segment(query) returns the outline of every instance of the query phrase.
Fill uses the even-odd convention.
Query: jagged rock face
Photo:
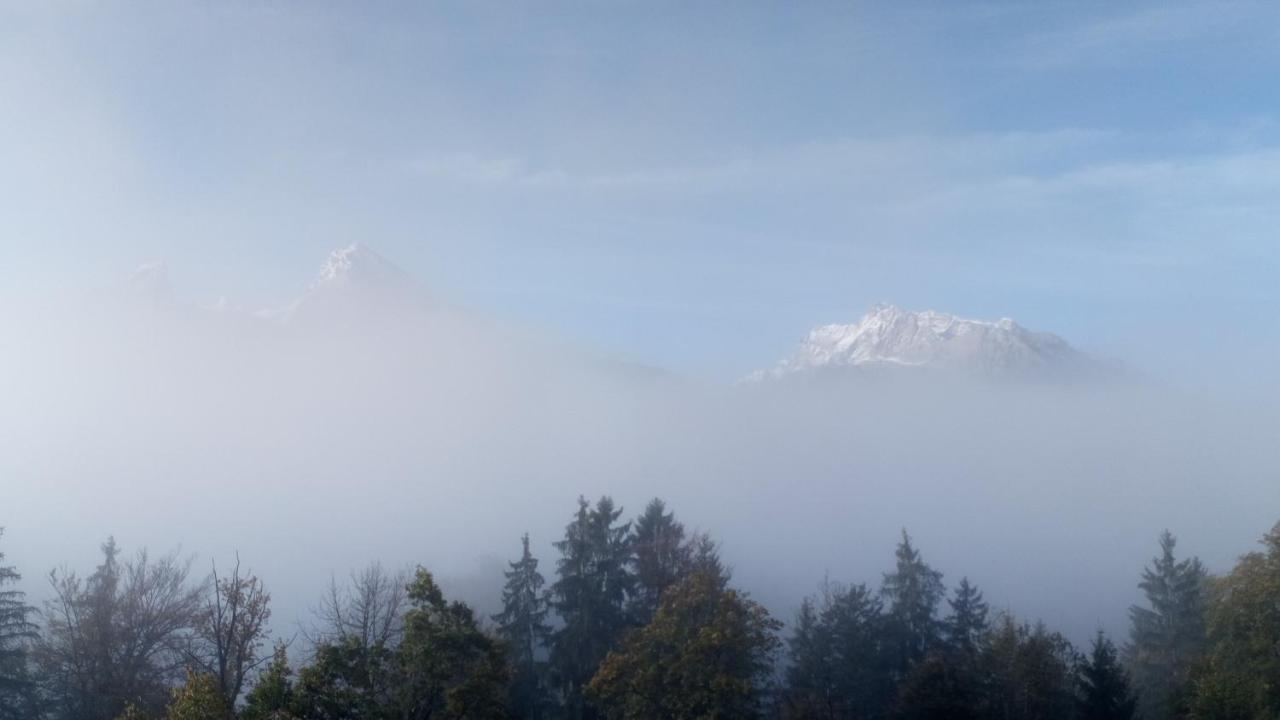
[[[860,370],[871,372],[918,369],[989,378],[1011,377],[1026,378],[1066,378],[1099,372],[1102,365],[1053,334],[1029,331],[1008,318],[995,321],[972,320],[934,311],[912,312],[889,305],[876,305],[858,323],[823,325],[812,330],[795,353],[771,370],[754,373],[755,380],[838,371]]]

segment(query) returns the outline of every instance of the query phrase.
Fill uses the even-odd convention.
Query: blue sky
[[[1247,382],[1275,382],[1280,218],[1280,8],[1267,3],[721,3],[591,2],[556,4],[469,3],[138,3],[125,10],[88,1],[0,6],[0,296],[101,284],[148,260],[165,259],[182,294],[194,300],[280,301],[304,286],[330,247],[363,241],[459,303],[550,330],[582,345],[705,378],[730,379],[778,359],[814,324],[855,320],[873,301],[1017,320],[1178,382],[1195,383],[1211,372]]]

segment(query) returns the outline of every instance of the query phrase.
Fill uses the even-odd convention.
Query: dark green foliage
[[[361,720],[413,718],[508,718],[506,707],[508,672],[503,647],[480,630],[471,609],[461,602],[447,602],[430,573],[420,567],[408,589],[409,608],[404,617],[404,635],[399,645],[391,650],[379,641],[368,647],[355,635],[340,643],[319,646],[314,661],[299,672],[291,706],[294,715],[305,720]]]
[[[420,567],[409,587],[408,596],[411,607],[405,616],[404,637],[397,651],[395,697],[399,718],[506,718],[506,684],[509,678],[503,648],[480,630],[471,609],[461,602],[447,602],[431,574]]]
[[[665,511],[665,504],[655,497],[647,506],[644,513],[635,521],[630,542],[633,553],[633,568],[635,579],[635,593],[631,606],[634,621],[638,626],[647,624],[658,607],[663,592],[678,582],[687,571],[692,549],[684,544],[685,532],[683,525],[674,519],[674,514]]]
[[[1139,586],[1143,591],[1149,607],[1134,606],[1130,608],[1131,627],[1130,640],[1125,652],[1125,660],[1139,696],[1142,715],[1147,720],[1167,720],[1185,715],[1191,671],[1204,652],[1206,640],[1206,572],[1197,558],[1178,561],[1174,555],[1176,539],[1166,530],[1160,537],[1161,554],[1145,569]]]
[[[949,652],[954,654],[959,660],[966,661],[977,657],[984,636],[988,628],[988,618],[989,608],[980,591],[964,577],[956,589],[954,595],[948,602],[952,612],[943,621],[944,639]]]
[[[498,625],[498,634],[506,644],[513,675],[510,690],[511,711],[519,717],[534,720],[548,716],[552,702],[547,692],[545,667],[537,658],[550,635],[550,628],[546,621],[547,611],[546,602],[541,592],[545,578],[537,571],[538,561],[530,552],[529,538],[526,533],[522,538],[522,555],[519,561],[510,563],[511,570],[505,572],[506,583],[503,592],[503,611],[492,618]]]
[[[33,717],[36,712],[35,685],[28,666],[30,645],[37,636],[36,627],[31,620],[34,609],[26,603],[25,594],[13,587],[21,579],[19,574],[12,566],[2,565],[5,555],[0,552],[0,720],[16,720]]]
[[[718,576],[695,572],[665,593],[651,623],[629,634],[619,649],[609,654],[586,690],[608,718],[641,720],[651,718],[753,718],[762,715],[764,697],[778,643],[776,633],[780,626],[765,609],[735,590],[724,588]]]
[[[912,667],[939,644],[941,625],[937,617],[937,609],[945,594],[941,573],[931,568],[912,545],[905,529],[895,553],[896,565],[894,571],[885,574],[881,592],[888,603],[886,638],[890,667],[896,680],[905,677]]]
[[[551,604],[562,620],[563,626],[553,634],[550,657],[551,666],[568,717],[574,720],[597,716],[585,701],[583,690],[609,651],[615,647],[627,624],[626,602],[633,592],[634,578],[630,572],[631,554],[629,539],[629,523],[618,524],[622,509],[614,507],[611,498],[602,497],[593,510],[584,498],[579,498],[579,508],[572,522],[567,525],[564,539],[555,544],[562,556],[557,564],[557,580],[550,589]]]
[[[885,626],[882,603],[864,584],[843,588],[827,585],[819,602],[808,598],[803,604],[788,644],[790,665],[786,674],[786,685],[782,703],[784,716],[792,718],[880,718],[892,702],[894,689],[885,660]]]
[[[1011,616],[1003,615],[988,633],[980,662],[980,671],[983,681],[983,691],[980,703],[981,717],[993,720],[1069,720],[1075,711],[1075,654],[1069,642],[1058,633],[1050,632],[1040,623],[1033,626],[1017,623]]]
[[[1127,675],[1119,662],[1114,644],[1099,630],[1093,641],[1091,651],[1086,661],[1081,664],[1079,670],[1079,698],[1077,704],[1079,720],[1131,720],[1135,715],[1136,701],[1131,692]]]
[[[294,690],[285,646],[276,646],[272,658],[245,697],[245,703],[240,715],[243,720],[293,720],[296,716],[292,713],[295,708]]]
[[[916,665],[901,684],[892,717],[898,720],[972,720],[979,717],[979,688],[977,676],[970,667],[941,652],[933,652]]]
[[[350,637],[338,644],[325,644],[316,648],[313,661],[299,671],[294,690],[293,706],[298,716],[307,720],[373,720],[386,717],[391,700],[392,660],[391,651],[379,643],[367,648],[356,637]]]

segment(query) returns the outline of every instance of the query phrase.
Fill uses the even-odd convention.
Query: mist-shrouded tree
[[[945,718],[959,720],[978,717],[982,678],[977,665],[988,625],[988,606],[979,590],[964,577],[947,602],[951,612],[941,621],[942,641],[914,666],[899,685],[893,717],[903,719]]]
[[[948,603],[951,612],[943,621],[943,634],[948,650],[960,660],[967,661],[977,657],[984,636],[988,628],[989,607],[980,591],[965,577],[960,581]]]
[[[396,652],[393,717],[414,719],[441,718],[479,720],[507,718],[507,687],[509,675],[503,650],[498,642],[481,631],[471,608],[462,602],[448,602],[428,570],[419,567],[408,589],[409,610],[405,614],[404,636]]]
[[[1204,652],[1206,641],[1206,604],[1207,574],[1197,557],[1179,560],[1175,556],[1176,538],[1166,530],[1159,539],[1161,552],[1144,571],[1139,586],[1145,595],[1147,607],[1134,605],[1130,609],[1130,640],[1124,651],[1124,659],[1138,695],[1141,714],[1146,720],[1166,720],[1182,716],[1185,712],[1192,670]]]
[[[940,651],[933,651],[913,667],[911,671],[899,685],[896,702],[890,717],[896,720],[975,720],[980,717],[978,676],[962,664],[957,662],[954,655]]]
[[[1280,717],[1280,526],[1280,522],[1262,539],[1264,550],[1243,555],[1231,571],[1211,581],[1208,617],[1208,645],[1201,666],[1195,674],[1190,716],[1199,720],[1250,720]]]
[[[1071,644],[1058,633],[1049,631],[1043,624],[1021,624],[1008,614],[999,617],[989,631],[983,645],[980,667],[983,681],[982,696],[979,702],[981,718],[993,720],[1070,720],[1076,711],[1075,674],[1076,656]]]
[[[885,619],[881,600],[863,584],[846,587],[824,583],[820,597],[806,599],[802,605],[791,636],[788,640],[788,667],[780,705],[784,718],[848,718],[854,720],[883,717],[892,702],[894,687],[885,658]]]
[[[292,690],[291,706],[296,715],[307,720],[376,720],[386,717],[391,706],[394,687],[394,658],[391,650],[379,644],[367,648],[353,635],[339,642],[319,644],[314,648],[312,662],[299,669]]]
[[[881,593],[887,602],[886,635],[890,666],[897,680],[905,677],[913,665],[923,659],[928,652],[938,646],[942,628],[937,616],[937,609],[945,594],[942,573],[931,568],[912,544],[909,536],[904,529],[901,540],[895,552],[896,565],[894,570],[884,575]]]
[[[79,720],[113,720],[132,704],[139,712],[160,715],[169,698],[169,689],[183,678],[187,650],[204,589],[188,583],[190,563],[172,554],[153,560],[142,550],[133,559],[123,561],[113,539],[102,545],[103,561],[86,579],[65,571],[50,573],[53,595],[44,610],[45,630],[35,652],[52,717]]]
[[[269,632],[270,596],[259,578],[250,573],[242,573],[239,556],[229,575],[220,576],[215,563],[213,567],[204,606],[196,614],[195,631],[189,661],[196,669],[214,679],[228,706],[234,708],[251,673],[271,659],[261,651]]]
[[[304,633],[314,646],[319,644],[344,645],[351,639],[366,651],[378,646],[391,649],[398,645],[403,631],[403,618],[407,605],[406,594],[410,576],[404,571],[389,571],[377,562],[373,562],[360,571],[352,573],[347,583],[342,586],[333,578],[318,606],[313,609],[319,623]]]
[[[32,621],[35,609],[26,603],[26,595],[15,587],[21,577],[14,567],[4,564],[5,555],[0,551],[0,720],[19,720],[34,717],[36,713],[36,697],[34,680],[29,667],[29,654],[31,643],[37,638],[37,627]],[[0,538],[4,531],[0,527]]]
[[[631,603],[634,620],[638,625],[646,625],[656,611],[663,592],[678,582],[687,571],[692,548],[685,545],[685,529],[666,508],[662,500],[655,498],[649,502],[644,511],[634,522],[630,541],[633,553],[632,565],[635,577],[635,594]]]
[[[728,586],[732,576],[731,568],[727,567],[721,559],[718,545],[707,532],[694,532],[685,545],[686,558],[686,568],[683,575],[698,573],[717,579],[722,588]]]
[[[293,720],[297,717],[294,713],[295,705],[293,680],[286,647],[281,644],[275,647],[271,660],[263,669],[256,681],[246,694],[244,706],[240,713],[241,720]]]
[[[776,633],[780,626],[765,609],[736,590],[724,588],[715,575],[694,572],[664,594],[651,622],[629,634],[617,650],[610,652],[587,687],[587,693],[608,718],[634,720],[653,718],[689,719],[698,718],[750,718],[762,716],[774,656],[779,645]]]
[[[616,508],[609,497],[602,497],[593,509],[584,498],[579,498],[579,507],[572,521],[567,525],[564,539],[554,544],[562,556],[557,563],[557,579],[550,589],[550,603],[564,624],[552,634],[550,665],[566,715],[571,720],[596,717],[596,712],[587,704],[583,690],[609,651],[615,647],[623,631],[628,627],[627,602],[633,591],[634,579],[629,569],[631,562],[629,523],[618,523],[622,508]]]
[[[522,554],[520,560],[510,563],[510,570],[504,572],[506,580],[503,592],[503,611],[493,617],[499,636],[505,641],[513,675],[510,686],[509,699],[512,712],[519,717],[534,720],[547,717],[551,706],[551,699],[547,691],[545,666],[538,657],[550,635],[550,627],[546,621],[548,612],[542,589],[545,580],[538,570],[538,560],[531,554],[529,537],[526,533],[522,538]]]
[[[1114,645],[1100,629],[1094,638],[1089,655],[1079,666],[1079,696],[1077,702],[1077,720],[1133,720],[1136,709],[1136,700],[1131,691],[1128,676],[1121,664]]]

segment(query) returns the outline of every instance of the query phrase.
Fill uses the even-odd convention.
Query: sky
[[[458,304],[547,331],[596,351],[703,379],[728,382],[785,355],[812,325],[854,321],[875,301],[994,318],[1009,316],[1182,386],[1275,383],[1279,209],[1280,127],[1277,123],[1280,9],[1269,3],[721,3],[587,2],[525,6],[510,3],[142,2],[124,8],[91,1],[0,5],[0,300],[112,282],[145,261],[164,260],[183,296],[203,303],[224,296],[249,305],[279,303],[303,289],[330,248],[362,241]]]
[[[327,579],[369,559],[428,564],[454,580],[473,572],[486,603],[520,531],[530,530],[546,560],[579,495],[613,494],[633,514],[654,494],[720,541],[740,580],[785,617],[822,578],[876,582],[904,525],[952,579],[967,571],[1000,603],[1087,637],[1098,624],[1121,631],[1139,572],[1166,526],[1220,571],[1275,521],[1276,482],[1280,191],[1280,5],[1258,3],[539,3],[228,2],[0,3],[0,334],[14,351],[0,354],[0,467],[6,493],[4,550],[36,582],[50,566],[92,567],[97,542],[115,532],[125,547],[188,548],[205,560],[243,551],[276,589],[282,617],[299,617]],[[876,302],[1021,322],[1130,365],[1156,381],[1122,389],[939,387],[778,391],[730,384],[790,353],[811,326],[855,319]],[[193,312],[190,303],[277,308],[302,294],[331,250],[355,242],[393,261],[446,303],[402,318],[382,305],[360,307],[350,328],[317,310],[312,325],[254,324],[241,315]],[[143,262],[165,261],[180,303],[138,307],[107,293]]]

